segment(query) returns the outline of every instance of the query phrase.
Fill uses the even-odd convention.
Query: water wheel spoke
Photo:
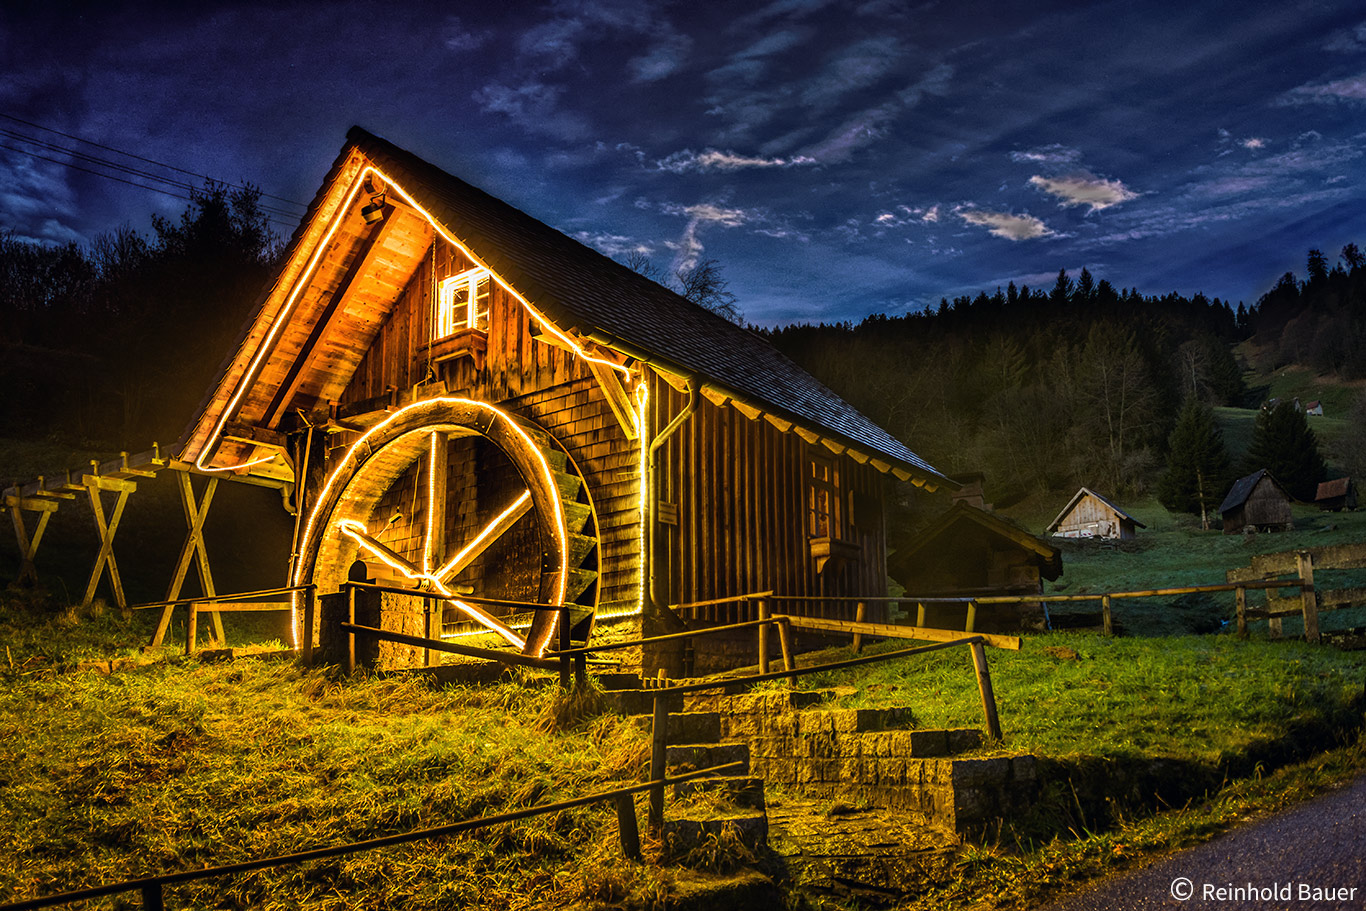
[[[432,577],[444,584],[468,566],[481,555],[531,509],[533,505],[530,490],[524,490],[522,494],[509,506],[491,521],[464,547],[433,573]]]

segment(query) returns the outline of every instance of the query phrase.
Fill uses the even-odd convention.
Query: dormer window
[[[487,331],[488,325],[490,283],[490,271],[483,268],[475,268],[441,280],[438,287],[438,303],[435,340],[443,339],[465,329],[474,329],[482,332]]]

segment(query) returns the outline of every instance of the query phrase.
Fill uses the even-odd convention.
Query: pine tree
[[[1313,501],[1317,485],[1326,476],[1327,468],[1319,450],[1316,437],[1302,411],[1293,402],[1281,402],[1273,409],[1264,409],[1257,417],[1253,440],[1247,456],[1247,468],[1249,472],[1265,468],[1298,500]]]
[[[1212,411],[1194,396],[1188,398],[1169,439],[1169,449],[1166,473],[1159,482],[1158,499],[1169,510],[1200,514],[1203,528],[1209,529],[1209,513],[1219,505],[1232,475],[1231,465],[1220,430],[1215,423]]]

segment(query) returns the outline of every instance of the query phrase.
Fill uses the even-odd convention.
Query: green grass
[[[255,661],[213,664],[181,660],[110,677],[93,674],[11,673],[0,692],[0,879],[0,901],[375,837],[574,796],[637,779],[648,748],[644,734],[617,716],[596,716],[574,731],[547,731],[558,696],[555,688],[514,685],[435,689],[409,677],[343,681],[286,663]],[[657,866],[622,865],[611,807],[593,806],[454,838],[186,885],[168,895],[170,907],[352,908],[363,895],[365,907],[543,907],[652,888],[648,881],[668,876]]]
[[[1291,641],[1239,640],[1229,636],[1188,636],[1164,638],[1106,638],[1087,633],[1026,636],[1021,651],[989,649],[988,658],[1008,750],[1052,758],[1091,757],[1120,760],[1180,759],[1211,767],[1236,767],[1248,757],[1272,753],[1288,731],[1317,731],[1330,740],[1334,731],[1355,729],[1366,706],[1362,672],[1366,667],[1366,652],[1347,652]],[[802,679],[802,688],[846,688],[831,704],[844,707],[910,706],[921,728],[981,727],[982,708],[969,654],[961,647]],[[908,642],[882,642],[868,650],[905,648]]]

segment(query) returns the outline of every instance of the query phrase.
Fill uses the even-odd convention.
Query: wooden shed
[[[1328,511],[1353,510],[1357,508],[1357,493],[1355,484],[1349,476],[1333,480],[1321,482],[1317,488],[1315,502],[1322,509]]]
[[[1043,580],[1055,580],[1062,574],[1062,559],[1059,550],[995,513],[959,501],[888,559],[888,574],[905,588],[907,595],[927,598],[993,595],[1033,595],[1043,593]],[[983,605],[978,607],[976,629],[983,631],[1003,631],[1042,624],[1042,606],[1036,603],[1029,605]],[[937,607],[926,605],[926,622],[935,627],[963,628],[963,608],[952,606]]]
[[[1046,532],[1054,537],[1129,540],[1135,537],[1137,528],[1145,528],[1144,524],[1126,513],[1105,497],[1083,486],[1074,496],[1047,528]]]
[[[1224,533],[1234,533],[1246,530],[1265,531],[1287,531],[1293,528],[1293,520],[1290,496],[1266,469],[1261,469],[1235,482],[1220,507]]]
[[[304,488],[289,581],[334,591],[360,559],[375,574],[444,594],[444,635],[492,635],[527,654],[540,654],[555,633],[556,611],[520,612],[486,602],[575,603],[591,620],[581,631],[616,620],[648,631],[745,618],[735,602],[677,614],[670,606],[766,591],[811,598],[885,594],[886,554],[883,502],[890,477],[929,487],[952,482],[753,333],[722,319],[509,205],[359,128],[354,128],[292,240],[283,264],[180,444],[179,459],[201,470],[268,478]],[[842,616],[853,608],[812,601],[798,609]]]

